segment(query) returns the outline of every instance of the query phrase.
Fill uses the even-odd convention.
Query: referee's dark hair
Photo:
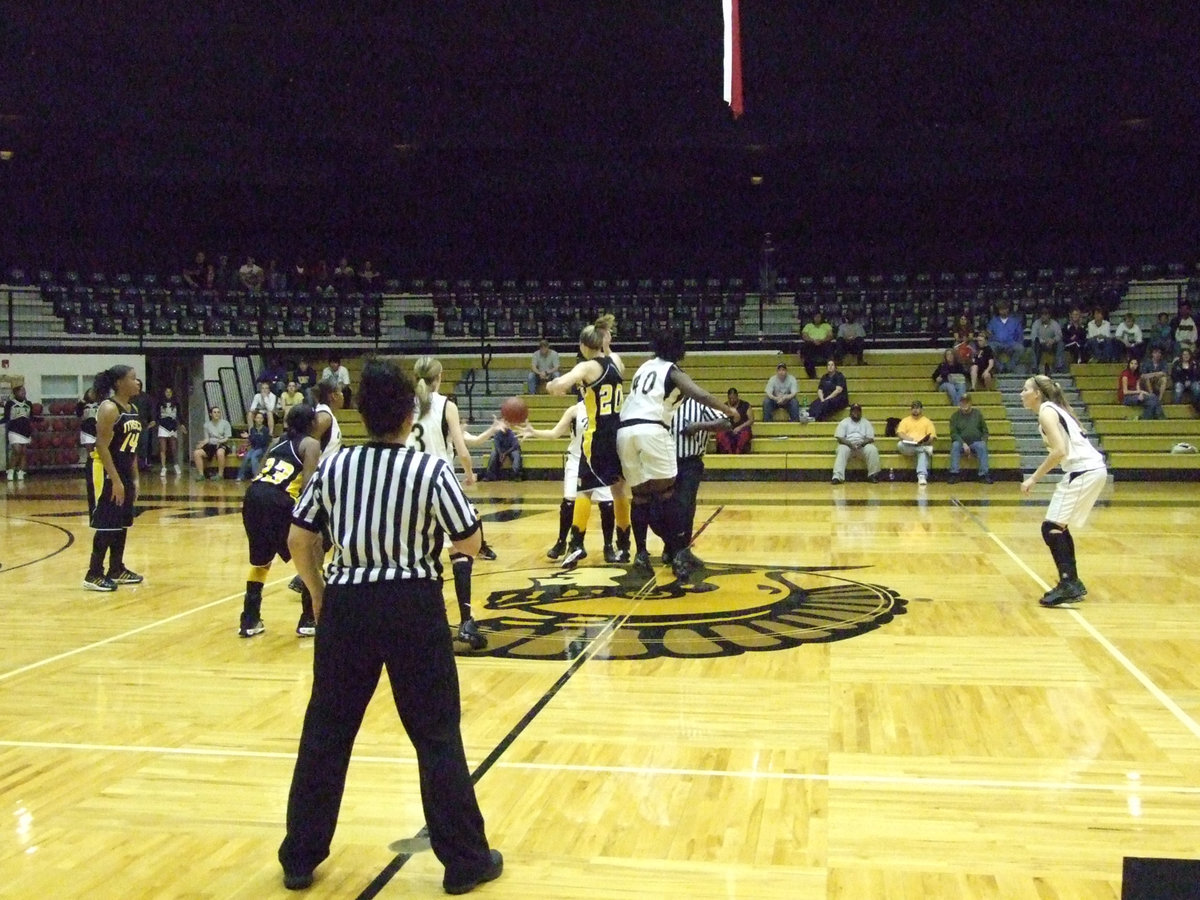
[[[414,404],[415,390],[412,382],[397,363],[387,359],[373,358],[365,362],[360,379],[358,409],[368,433],[374,438],[385,438],[396,434],[411,420]]]
[[[682,332],[676,328],[667,328],[656,331],[651,337],[651,348],[657,357],[664,360],[676,363],[684,358],[686,351]]]
[[[315,410],[306,403],[301,403],[289,409],[286,419],[286,429],[288,436],[291,440],[299,440],[310,434],[316,418]]]

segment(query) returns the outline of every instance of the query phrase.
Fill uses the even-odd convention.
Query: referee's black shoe
[[[497,559],[497,554],[487,542],[483,541],[480,549],[477,555],[481,559],[491,561]]]
[[[1046,593],[1039,602],[1042,606],[1051,607],[1074,603],[1084,599],[1088,590],[1078,578],[1062,579],[1057,586]]]
[[[458,640],[467,644],[473,650],[478,650],[486,648],[487,644],[487,640],[479,631],[473,617],[462,622],[458,631],[457,638]]]
[[[443,885],[444,891],[448,894],[456,895],[468,893],[481,884],[494,880],[502,874],[503,868],[503,857],[499,850],[491,849],[490,854],[490,865],[483,873],[463,881],[453,881],[448,873],[444,876]]]
[[[704,563],[691,552],[690,548],[684,548],[674,553],[671,563],[672,572],[679,581],[687,580],[695,569],[704,567]]]
[[[558,560],[563,556],[566,550],[566,540],[556,541],[547,552],[546,557],[551,560]]]

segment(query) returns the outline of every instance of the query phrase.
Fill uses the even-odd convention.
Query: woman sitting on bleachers
[[[963,367],[969,366],[974,358],[975,350],[973,342],[975,331],[970,318],[966,313],[958,316],[953,329],[953,352]]]
[[[753,414],[749,402],[740,399],[738,389],[730,387],[727,393],[727,399],[728,405],[736,410],[739,416],[730,430],[718,432],[716,436],[717,453],[734,454],[741,454],[750,452],[752,437]]]
[[[1136,357],[1132,357],[1128,360],[1127,367],[1119,376],[1117,391],[1118,402],[1128,406],[1143,406],[1142,419],[1161,419],[1166,417],[1158,396],[1150,391],[1143,390],[1140,384],[1140,362]]]
[[[1180,352],[1180,356],[1175,360],[1171,368],[1171,378],[1173,385],[1175,403],[1182,403],[1185,392],[1190,394],[1193,405],[1200,403],[1200,368],[1194,358],[1191,350],[1185,348]]]
[[[957,407],[960,399],[966,392],[966,373],[956,354],[953,349],[947,349],[940,364],[936,367],[932,374],[932,379],[940,391],[944,392],[947,396],[951,405]]]

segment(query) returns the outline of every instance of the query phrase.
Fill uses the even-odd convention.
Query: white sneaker
[[[167,470],[165,466],[163,466],[160,470],[160,477],[164,477],[165,478],[167,474]]]
[[[174,467],[174,474],[178,476],[179,475],[181,474],[181,468],[177,463]]]
[[[927,476],[924,474],[918,474],[918,486],[927,486]]]
[[[21,481],[25,480],[26,474],[25,470],[17,470],[16,474],[17,480]]]
[[[7,469],[6,472],[6,479],[10,482],[15,480],[15,469]]]

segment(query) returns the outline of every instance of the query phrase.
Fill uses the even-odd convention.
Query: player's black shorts
[[[622,479],[622,469],[616,445],[616,430],[607,430],[593,434],[591,442],[591,453],[580,455],[578,491],[588,491],[611,486]]]
[[[268,566],[276,555],[286,562],[291,559],[288,543],[292,512],[294,503],[291,497],[282,490],[253,481],[248,488],[243,501],[242,517],[249,544],[249,560],[251,565],[261,567]]]
[[[132,476],[123,477],[122,481],[125,491],[125,502],[119,505],[114,502],[112,494],[112,484],[99,458],[92,458],[88,467],[86,480],[91,528],[98,530],[116,530],[130,527],[133,522],[135,493]]]

